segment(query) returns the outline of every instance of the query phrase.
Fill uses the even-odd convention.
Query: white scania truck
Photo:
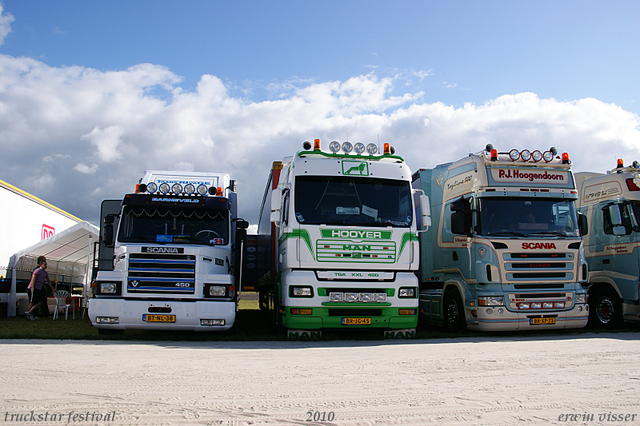
[[[227,174],[161,171],[147,171],[133,193],[125,195],[124,200],[104,200],[101,211],[101,238],[94,284],[94,297],[88,301],[88,312],[92,323],[101,333],[137,329],[183,330],[205,331],[230,329],[234,323],[238,300],[241,242],[248,222],[237,218],[236,184]]]
[[[558,158],[555,148],[545,152],[524,150],[499,153],[489,144],[485,150],[454,162],[440,165],[432,169],[420,169],[414,174],[413,185],[427,194],[431,200],[432,226],[419,234],[421,255],[419,276],[420,286],[420,317],[426,321],[439,323],[451,330],[473,329],[489,331],[552,328],[580,328],[586,325],[588,318],[587,295],[581,284],[587,280],[587,268],[581,235],[587,231],[586,219],[576,211],[577,192],[567,153]]]
[[[394,154],[388,143],[380,155],[375,144],[331,142],[329,153],[321,149],[320,140],[316,139],[313,144],[305,142],[302,150],[295,155],[273,163],[261,209],[258,240],[264,243],[264,252],[270,253],[270,267],[259,284],[261,307],[269,312],[273,321],[287,330],[290,338],[319,337],[323,329],[363,328],[385,330],[386,337],[414,337],[418,319],[418,282],[414,272],[418,267],[418,250],[410,171],[402,158]],[[428,200],[422,196],[423,205],[428,206]],[[427,226],[428,216],[422,225]]]
[[[605,328],[620,326],[623,320],[632,321],[640,320],[640,187],[640,164],[636,161],[630,166],[625,167],[621,158],[616,168],[604,174],[598,173],[576,173],[579,191],[579,210],[587,216],[589,223],[589,232],[585,239],[585,248],[589,271],[588,293],[591,307],[590,324]]]

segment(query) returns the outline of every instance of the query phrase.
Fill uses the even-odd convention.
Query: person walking
[[[31,321],[35,319],[33,312],[37,312],[38,308],[44,309],[46,313],[44,316],[48,316],[48,311],[46,290],[44,287],[45,282],[51,289],[53,293],[55,291],[52,285],[47,272],[47,259],[43,256],[39,256],[37,260],[38,268],[33,271],[30,282],[27,288],[27,292],[29,297],[29,301],[28,310],[25,314],[26,318]]]

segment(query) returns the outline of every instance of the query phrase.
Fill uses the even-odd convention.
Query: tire
[[[589,325],[605,329],[613,329],[621,326],[623,322],[622,301],[611,287],[603,287],[596,290],[590,297],[590,314]]]
[[[450,289],[445,292],[443,303],[443,325],[445,329],[450,332],[459,333],[466,330],[466,321],[463,303],[461,297],[456,289]]]

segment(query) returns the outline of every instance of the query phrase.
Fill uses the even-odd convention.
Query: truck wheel
[[[623,321],[622,308],[622,304],[620,299],[613,289],[609,287],[605,287],[597,290],[590,297],[590,324],[597,327],[611,329],[621,326]]]
[[[451,332],[463,332],[466,328],[466,320],[464,312],[464,307],[460,296],[457,290],[451,289],[445,292],[443,304],[443,324],[445,329]]]

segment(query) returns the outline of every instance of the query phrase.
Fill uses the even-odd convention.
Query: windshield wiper
[[[551,235],[564,236],[568,236],[568,234],[566,231],[562,230],[555,230],[553,231],[548,231],[532,232],[528,234],[531,235]]]
[[[518,236],[525,237],[528,235],[520,232],[508,231],[504,231],[502,232],[488,233],[487,236],[505,235]]]

